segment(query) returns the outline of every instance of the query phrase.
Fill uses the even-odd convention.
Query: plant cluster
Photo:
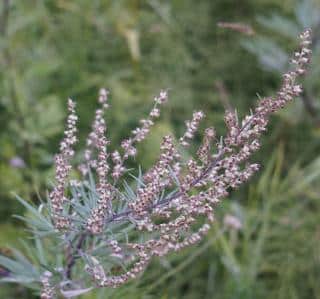
[[[121,142],[121,149],[110,152],[105,113],[109,107],[108,91],[101,88],[98,100],[101,106],[96,112],[91,131],[87,139],[84,161],[78,167],[82,176],[80,180],[70,178],[74,153],[74,145],[77,140],[77,117],[75,103],[69,98],[67,125],[58,153],[55,158],[56,183],[48,198],[48,202],[43,202],[38,209],[19,199],[27,208],[31,215],[26,221],[34,234],[36,242],[35,250],[25,247],[37,262],[32,263],[19,252],[14,251],[15,260],[2,256],[0,262],[6,271],[2,281],[14,282],[41,287],[41,299],[52,299],[59,293],[68,298],[82,294],[96,287],[117,287],[138,276],[146,268],[153,256],[162,256],[199,242],[207,233],[214,220],[214,209],[219,202],[229,194],[230,190],[238,187],[248,180],[259,168],[258,164],[249,162],[250,156],[260,148],[260,139],[267,126],[271,114],[278,111],[293,99],[301,94],[302,88],[296,79],[305,73],[311,54],[311,30],[305,30],[300,36],[300,47],[292,59],[293,69],[284,74],[281,86],[276,96],[261,98],[252,112],[240,120],[236,112],[230,110],[225,113],[225,120],[227,131],[225,137],[217,138],[215,129],[211,127],[205,129],[201,145],[194,154],[187,155],[192,140],[198,133],[201,121],[206,116],[200,111],[194,112],[191,120],[186,122],[186,130],[182,137],[177,139],[170,135],[164,136],[160,148],[160,154],[153,166],[143,173],[141,169],[135,170],[129,169],[126,162],[137,155],[137,144],[145,139],[155,121],[160,115],[160,108],[168,99],[168,92],[164,90],[154,98],[154,104],[147,118],[140,121],[141,125],[132,131],[129,137]],[[50,259],[45,258],[44,247],[55,256]]]

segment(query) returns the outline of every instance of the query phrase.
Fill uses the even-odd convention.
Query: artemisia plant
[[[2,256],[0,262],[5,269],[2,280],[40,288],[42,299],[54,298],[59,294],[67,297],[76,296],[97,287],[117,287],[136,277],[143,271],[154,256],[163,256],[172,251],[177,251],[200,241],[207,233],[214,220],[214,209],[223,198],[227,197],[230,190],[236,188],[248,180],[259,168],[258,164],[249,162],[250,156],[260,148],[260,136],[266,129],[270,115],[282,108],[302,92],[302,88],[297,82],[298,77],[305,73],[311,54],[310,45],[311,41],[310,30],[306,30],[300,36],[300,48],[294,55],[292,60],[293,68],[283,75],[283,81],[276,96],[260,99],[252,112],[241,120],[235,111],[226,111],[225,120],[227,131],[226,136],[218,138],[215,130],[212,126],[204,130],[202,143],[193,157],[186,160],[182,158],[181,152],[187,150],[205,115],[200,111],[194,112],[191,120],[186,122],[186,130],[183,136],[176,138],[170,135],[164,136],[160,148],[160,154],[153,166],[143,174],[139,167],[135,170],[127,170],[127,162],[137,154],[137,144],[143,141],[147,136],[156,119],[160,116],[160,108],[168,99],[167,91],[162,91],[154,99],[154,104],[147,118],[140,121],[141,125],[131,132],[128,138],[122,141],[119,150],[110,152],[105,113],[109,107],[107,90],[101,88],[98,99],[100,107],[96,112],[91,132],[88,136],[82,164],[76,166],[82,178],[78,181],[68,178],[73,166],[71,161],[75,153],[73,147],[77,140],[77,117],[75,103],[69,98],[67,125],[60,147],[60,152],[55,156],[56,184],[49,194],[47,202],[43,202],[38,209],[19,199],[28,208],[30,217],[25,219],[35,237],[35,247],[25,246],[25,255],[13,250],[14,259]]]

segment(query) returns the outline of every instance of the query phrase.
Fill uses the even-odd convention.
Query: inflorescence
[[[91,133],[88,135],[84,163],[78,166],[83,177],[79,185],[88,180],[88,176],[96,176],[97,183],[94,192],[98,199],[93,205],[87,219],[81,222],[77,237],[73,239],[68,275],[71,276],[71,268],[75,263],[75,256],[84,256],[88,261],[84,267],[97,287],[117,287],[135,277],[144,270],[153,256],[163,256],[172,251],[178,251],[201,240],[207,234],[214,219],[214,208],[233,189],[243,184],[259,169],[259,165],[248,161],[250,156],[260,148],[260,136],[266,129],[270,115],[278,111],[294,98],[301,94],[303,88],[296,82],[298,77],[304,74],[311,55],[310,45],[311,41],[310,29],[300,35],[301,47],[294,55],[292,62],[294,68],[283,75],[283,80],[279,91],[275,97],[267,97],[260,100],[252,113],[240,120],[235,111],[226,111],[225,118],[227,133],[224,138],[217,138],[215,129],[211,127],[205,129],[202,142],[193,158],[184,159],[181,153],[187,149],[198,131],[201,122],[205,116],[202,111],[194,112],[191,120],[186,122],[186,131],[182,137],[177,139],[170,135],[164,137],[160,147],[160,154],[155,164],[138,179],[137,189],[129,200],[122,190],[130,173],[126,165],[127,159],[137,156],[137,144],[146,138],[156,118],[160,117],[160,108],[168,99],[168,92],[164,90],[154,100],[154,105],[147,118],[140,121],[141,125],[132,131],[130,136],[121,142],[121,148],[109,153],[105,113],[108,106],[108,90],[100,89],[99,100],[101,108],[96,111]],[[50,195],[52,218],[55,228],[65,236],[79,228],[79,224],[73,223],[76,211],[70,203],[76,200],[66,191],[71,182],[68,178],[71,168],[70,160],[74,155],[73,147],[76,141],[76,123],[77,119],[74,102],[69,100],[69,113],[65,135],[60,146],[60,153],[55,157],[56,175],[56,185]],[[104,268],[104,262],[94,255],[92,248],[97,239],[104,243],[108,255],[119,260],[126,266],[126,270],[120,271],[118,266]],[[135,233],[133,237],[119,238],[115,234],[110,234],[110,226],[116,224],[134,224]],[[48,271],[42,275],[43,293],[42,298],[53,298],[54,286],[50,285],[51,275]],[[142,234],[149,237],[137,238],[137,232]]]

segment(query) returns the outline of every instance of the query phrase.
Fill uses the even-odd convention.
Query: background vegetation
[[[154,95],[162,88],[170,88],[170,103],[166,106],[163,116],[154,129],[150,139],[141,146],[138,160],[145,168],[156,157],[161,136],[170,130],[178,134],[183,131],[183,123],[195,109],[202,109],[207,113],[206,125],[216,125],[218,132],[223,133],[223,110],[228,107],[235,107],[242,116],[253,105],[259,95],[271,95],[278,88],[281,74],[288,66],[288,55],[297,45],[295,37],[306,25],[312,27],[314,32],[314,57],[310,72],[304,83],[306,90],[304,96],[274,118],[262,151],[255,158],[264,166],[250,184],[237,191],[218,208],[216,226],[204,242],[167,259],[155,260],[140,280],[116,290],[106,290],[83,296],[87,299],[100,298],[215,298],[320,298],[320,134],[319,84],[320,62],[320,7],[316,0],[204,0],[195,2],[191,0],[95,0],[91,1],[41,0],[16,1],[2,0],[0,26],[0,249],[10,255],[9,245],[19,246],[18,239],[24,236],[23,226],[10,215],[25,212],[12,196],[13,191],[23,197],[36,202],[39,194],[44,196],[53,177],[52,160],[62,134],[66,100],[70,96],[77,101],[81,120],[80,136],[83,143],[96,102],[96,93],[101,86],[111,89],[112,113],[108,114],[109,131],[114,145],[129,132],[150,106]],[[34,298],[30,291],[12,286],[0,286],[0,298]],[[245,23],[253,28],[254,34],[250,35],[217,26],[220,21]],[[240,219],[242,226],[239,230],[229,229],[223,221],[224,215],[232,215]]]

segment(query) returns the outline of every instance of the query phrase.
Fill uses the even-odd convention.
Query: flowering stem
[[[159,110],[154,106],[147,119],[141,119],[141,126],[132,131],[133,135],[121,143],[123,154],[115,150],[111,155],[113,168],[109,174],[108,154],[106,148],[108,141],[105,136],[106,128],[102,110],[107,107],[107,92],[103,89],[99,97],[99,102],[103,104],[103,109],[97,110],[92,133],[88,138],[88,150],[85,156],[88,163],[96,169],[98,181],[95,185],[97,192],[93,201],[81,201],[79,207],[65,209],[65,190],[71,165],[69,160],[75,154],[71,146],[76,142],[75,127],[76,118],[73,101],[69,103],[70,114],[68,118],[68,126],[61,144],[61,152],[56,159],[56,170],[57,184],[49,196],[53,210],[52,214],[57,228],[62,230],[65,235],[70,228],[72,218],[81,224],[74,227],[80,230],[78,235],[69,244],[66,254],[65,278],[71,280],[72,270],[80,256],[85,253],[88,259],[85,269],[92,278],[97,287],[117,287],[135,277],[145,269],[153,256],[163,256],[172,251],[176,251],[196,243],[207,234],[214,219],[214,209],[217,203],[228,195],[230,190],[236,188],[248,180],[260,166],[249,161],[250,156],[260,147],[259,139],[267,127],[270,115],[282,108],[294,98],[302,94],[302,86],[296,83],[296,79],[305,73],[311,54],[310,44],[311,34],[309,29],[300,35],[300,50],[294,53],[292,62],[296,67],[284,74],[282,84],[276,96],[261,99],[255,109],[240,122],[235,111],[226,111],[225,120],[227,131],[226,137],[216,144],[216,151],[210,151],[216,136],[213,128],[206,128],[203,141],[198,150],[195,158],[184,161],[171,135],[165,136],[161,142],[159,159],[143,176],[144,185],[138,184],[136,191],[128,190],[122,194],[116,186],[126,169],[124,162],[130,157],[136,155],[135,144],[144,140],[153,123],[153,119],[159,116]],[[118,238],[114,233],[106,233],[111,223],[129,224],[132,219],[138,231],[157,232],[155,236],[145,241]],[[129,269],[120,272],[117,266],[111,266],[106,274],[104,262],[106,256],[96,252],[92,256],[89,241],[94,235],[93,244],[97,248],[106,247],[106,255],[118,259],[129,265]],[[186,148],[197,131],[204,114],[199,111],[193,113],[192,120],[186,122],[187,130],[178,143]],[[111,204],[115,199],[129,201],[127,197],[134,197],[120,213],[114,210]],[[52,294],[49,273],[44,273],[42,281],[44,294]],[[155,100],[156,104],[166,102],[167,92],[163,90]],[[200,227],[193,226],[197,216],[202,220],[203,214],[208,217]],[[91,160],[91,146],[97,147],[97,160]],[[107,182],[111,174],[114,183]],[[88,212],[88,218],[85,217],[84,211]],[[98,204],[92,209],[91,204]],[[120,196],[115,195],[120,192]]]

